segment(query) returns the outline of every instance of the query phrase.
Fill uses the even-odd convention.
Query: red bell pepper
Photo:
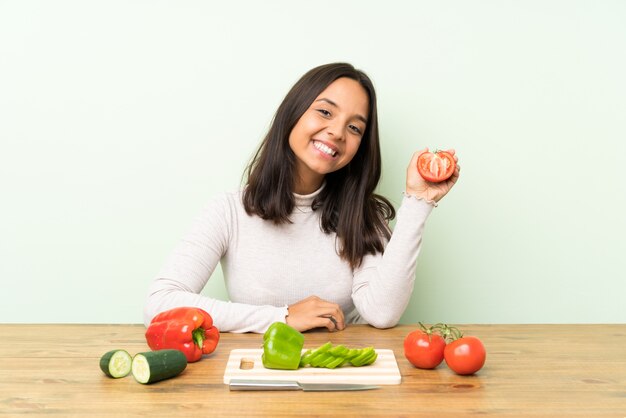
[[[213,324],[211,316],[205,311],[199,308],[191,307],[179,307],[160,313],[153,318],[145,334],[148,345],[152,350],[171,349],[178,349],[184,353],[188,362],[194,362],[200,360],[203,354],[211,354],[215,349],[220,338],[219,330]]]

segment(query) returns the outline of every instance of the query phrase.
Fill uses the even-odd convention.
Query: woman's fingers
[[[417,161],[420,155],[426,152],[428,152],[428,147],[415,151],[412,157],[408,167],[408,170],[414,170],[417,165]]]
[[[342,330],[345,328],[345,319],[342,311],[338,304],[326,301],[316,296],[311,296],[288,307],[288,315],[286,319],[288,324],[301,331],[319,327],[324,327],[329,329],[329,331]]]
[[[317,301],[317,306],[311,310],[311,314],[324,319],[322,327],[323,326],[332,331],[337,330],[343,330],[345,327],[345,319],[342,311],[338,304],[333,303],[318,299]]]
[[[325,317],[332,317],[337,323],[342,330],[344,327],[344,315],[339,305],[335,303],[324,300],[316,296],[311,296],[313,297],[308,298],[312,306],[312,313],[316,314],[316,316]]]
[[[326,328],[332,332],[341,330],[338,325],[335,319],[331,316],[321,316],[314,319],[313,322],[315,325],[311,328]]]

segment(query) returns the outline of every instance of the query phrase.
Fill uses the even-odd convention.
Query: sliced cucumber
[[[139,383],[148,384],[171,378],[180,374],[187,367],[187,360],[185,356],[181,351],[172,349],[165,349],[156,351],[137,353],[132,360],[132,373],[134,377]]]
[[[100,360],[100,369],[108,376],[114,378],[119,378],[127,376],[130,373],[131,369],[132,358],[128,352],[124,350],[112,350],[103,355]]]

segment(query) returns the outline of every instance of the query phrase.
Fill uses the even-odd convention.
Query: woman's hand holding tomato
[[[418,167],[418,161],[422,154],[426,154],[423,158],[427,156],[431,158],[434,153],[430,153],[427,147],[414,153],[407,170],[406,187],[406,193],[432,201],[437,202],[443,198],[447,194],[458,179],[460,170],[458,163],[457,165],[458,158],[455,154],[455,150],[451,149],[445,151],[441,151],[442,154],[446,153],[453,158],[455,167],[450,177],[443,181],[439,182],[434,182],[426,180],[420,173]],[[424,172],[426,177],[436,180],[438,175],[428,175],[422,167],[422,172]]]

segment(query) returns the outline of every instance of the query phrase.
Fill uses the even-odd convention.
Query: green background
[[[403,1],[233,2],[71,1],[0,1],[0,279],[0,322],[59,322],[140,323],[147,289],[166,257],[211,196],[239,187],[245,165],[263,136],[281,99],[301,74],[322,63],[347,60],[368,73],[377,87],[384,164],[380,192],[399,205],[407,165],[414,150],[424,147],[456,148],[462,169],[460,181],[429,218],[418,264],[415,290],[402,322],[499,323],[554,323],[625,322],[626,176],[624,171],[626,132],[626,3],[619,1]],[[203,293],[227,300],[219,269]]]

